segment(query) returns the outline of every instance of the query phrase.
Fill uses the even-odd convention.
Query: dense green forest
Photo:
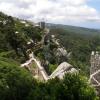
[[[38,27],[34,27],[32,23],[31,22],[15,18],[6,15],[0,12],[0,100],[99,100],[96,95],[95,89],[92,87],[88,81],[88,77],[87,79],[81,72],[77,74],[66,74],[64,78],[64,79],[61,80],[57,78],[49,80],[50,81],[45,82],[41,82],[33,78],[32,74],[31,74],[25,69],[20,67],[20,64],[24,62],[28,59],[27,51],[30,47],[26,44],[30,41],[33,41],[32,47],[34,47],[34,43],[35,44],[42,40],[41,39],[44,33],[42,29]],[[99,36],[93,36],[87,35],[68,32],[68,31],[61,28],[57,28],[51,29],[51,34],[55,34],[61,41],[61,44],[65,46],[67,50],[72,52],[72,56],[70,60],[67,62],[69,62],[74,66],[81,69],[84,73],[88,73],[89,71],[89,62],[90,54],[92,50],[100,50],[99,44],[100,44]],[[38,53],[38,57],[42,58],[41,54],[39,55]],[[51,58],[50,57],[50,61],[54,63]],[[51,49],[55,46],[51,44],[52,48]],[[53,67],[55,66],[51,64]],[[50,69],[53,70],[54,68]],[[46,53],[48,53],[47,50]]]
[[[30,22],[28,22],[24,20],[20,20],[16,18],[14,18],[10,16],[8,16],[2,13],[0,13],[0,38],[1,36],[0,41],[0,55],[4,57],[16,59],[15,60],[22,63],[23,62],[28,59],[28,57],[26,53],[27,49],[29,48],[27,44],[29,41],[33,41],[35,44],[35,42],[40,40],[41,39],[42,29],[33,27],[33,24]],[[26,24],[27,26],[27,27],[25,26]]]
[[[28,72],[27,70],[23,69],[20,68],[18,63],[12,60],[0,57],[0,100],[67,100],[98,100],[98,98],[97,98],[94,90],[87,82],[87,81],[86,77],[80,76],[82,75],[68,74],[66,75],[63,80],[61,80],[57,78],[50,80],[47,82],[41,82],[37,81],[34,79],[32,77]]]
[[[100,51],[100,34],[99,30],[90,29],[82,28],[78,27],[74,27],[74,28],[70,26],[71,29],[73,29],[69,31],[68,28],[70,27],[61,25],[55,26],[56,25],[52,26],[53,25],[49,26],[51,28],[51,32],[50,33],[54,35],[59,39],[60,39],[60,43],[65,47],[66,47],[66,49],[67,51],[72,53],[71,57],[72,58],[67,61],[77,68],[81,69],[81,70],[84,74],[89,75],[90,67],[90,60],[91,52],[94,51]],[[85,33],[83,30],[85,29]]]

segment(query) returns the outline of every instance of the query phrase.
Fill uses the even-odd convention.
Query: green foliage
[[[78,34],[76,33],[86,35],[91,36],[89,35],[95,36],[99,34],[100,32],[100,30],[94,29],[92,29],[81,27],[72,26],[68,25],[54,24],[47,24],[47,26],[51,29],[62,29],[70,33],[74,33]]]
[[[0,38],[1,36],[0,41],[0,53],[1,55],[1,52],[4,57],[6,56],[7,57],[8,55],[8,58],[12,58],[12,56],[13,54],[13,59],[18,60],[16,61],[22,62],[28,59],[28,56],[26,52],[29,47],[27,43],[31,40],[35,41],[34,42],[34,43],[40,41],[42,37],[43,30],[39,28],[33,27],[32,23],[24,20],[25,21],[19,20],[21,19],[14,18],[10,16],[8,16],[0,12]],[[10,51],[11,53],[13,51],[14,51],[11,56],[10,53]],[[27,27],[25,26],[28,25]],[[5,51],[5,55],[4,53]]]
[[[0,57],[0,100],[99,100],[96,96],[95,91],[90,85],[87,80],[86,77],[84,77],[78,74],[66,74],[64,78],[64,79],[61,80],[57,78],[53,79],[50,80],[44,83],[38,82],[32,78],[28,72],[24,69],[22,69],[20,68],[18,63],[14,61],[9,59],[10,60]]]
[[[42,31],[40,28],[36,28],[31,26],[26,28],[25,26],[22,30],[31,38],[33,39],[31,40],[37,40],[35,41],[40,40],[41,40],[42,37],[41,36],[43,32]]]
[[[17,61],[21,62],[26,60],[27,56],[26,52],[27,48],[27,42],[31,39],[36,43],[40,41],[42,37],[43,32],[44,31],[39,28],[37,28],[33,27],[31,23],[27,22],[25,23],[28,24],[28,27],[25,26],[25,24],[20,22],[20,20],[4,14],[0,12],[0,21],[5,21],[7,22],[4,24],[1,22],[0,23],[0,73],[0,100],[97,100],[96,94],[94,89],[88,83],[87,79],[80,75],[74,75],[66,74],[66,76],[61,80],[57,78],[53,79],[50,80],[44,83],[39,82],[33,79],[33,78],[27,71],[27,70],[20,68],[20,64]],[[84,66],[88,65],[89,55],[92,49],[93,50],[99,50],[99,43],[100,45],[99,36],[98,38],[93,36],[91,37],[86,35],[75,34],[73,37],[73,32],[69,32],[65,30],[59,29],[55,29],[51,32],[54,34],[58,34],[56,35],[61,38],[61,43],[65,46],[68,51],[72,51],[72,58],[69,62],[73,63],[76,67],[78,66],[82,69],[84,69]],[[51,72],[57,67],[56,63],[56,60],[52,51],[57,46],[52,43],[53,44],[48,44],[49,48],[45,46],[44,45],[43,52],[37,52],[37,56],[42,59],[49,60],[50,62],[48,70]],[[18,33],[15,32],[18,31]]]
[[[59,66],[56,64],[49,64],[48,69],[49,73],[51,73]]]
[[[30,93],[30,95],[28,99],[29,100],[98,100],[98,98],[97,98],[93,88],[87,83],[87,79],[84,77],[80,75],[70,74],[66,74],[66,75],[63,80],[60,80],[57,78],[50,80],[46,83],[39,83],[39,84],[35,89],[34,91],[33,89]]]
[[[12,58],[12,60],[15,56],[16,55],[14,51],[13,50],[11,51],[1,52],[0,55],[2,57],[8,58]]]
[[[100,47],[99,49],[100,43],[100,33],[99,35],[98,30],[96,34],[94,34],[91,30],[91,34],[89,33],[84,33],[82,28],[82,31],[80,27],[80,30],[83,32],[73,31],[75,32],[71,31],[67,30],[67,29],[62,27],[61,29],[60,25],[57,29],[57,27],[52,28],[54,27],[51,27],[51,34],[54,34],[59,40],[60,38],[61,43],[66,49],[68,52],[72,52],[72,54],[68,62],[72,64],[74,66],[81,69],[84,72],[88,75],[89,75],[90,58],[90,56],[92,51],[96,51],[96,50],[100,51]],[[89,31],[84,30],[87,32]],[[78,29],[77,27],[76,30]],[[90,30],[89,28],[88,30]]]
[[[27,97],[29,92],[30,92],[31,88],[33,88],[34,82],[32,79],[32,78],[29,73],[25,70],[20,68],[18,63],[12,60],[10,60],[0,57],[0,100],[26,100]]]

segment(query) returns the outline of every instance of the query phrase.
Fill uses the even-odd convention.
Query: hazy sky
[[[17,17],[26,19],[34,21],[39,21],[44,20],[51,23],[56,23],[60,24],[73,25],[86,27],[95,28],[99,28],[100,30],[100,0],[0,0],[0,11],[1,11],[9,15],[11,15]]]

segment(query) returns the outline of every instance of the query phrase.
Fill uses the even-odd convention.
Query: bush
[[[12,60],[9,60],[4,58],[0,58],[0,100],[26,100],[27,97],[31,89],[32,87],[33,89],[34,81],[33,82],[32,78],[26,70],[20,68],[19,65],[20,64],[18,64]]]
[[[36,87],[34,91],[33,89],[30,93],[30,97],[29,95],[28,100],[99,100],[96,95],[95,90],[91,87],[86,78],[78,74],[77,75],[73,74],[66,74],[63,80],[61,80],[57,78],[49,80],[47,83],[39,83],[37,87]]]

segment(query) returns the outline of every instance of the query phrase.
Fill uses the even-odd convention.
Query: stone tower
[[[90,81],[95,88],[96,88],[97,92],[97,93],[100,97],[100,54],[98,52],[94,52],[94,50],[91,54],[91,58],[90,63],[91,61],[90,75]]]
[[[40,28],[45,29],[45,25],[46,25],[44,21],[40,22],[39,21]]]

